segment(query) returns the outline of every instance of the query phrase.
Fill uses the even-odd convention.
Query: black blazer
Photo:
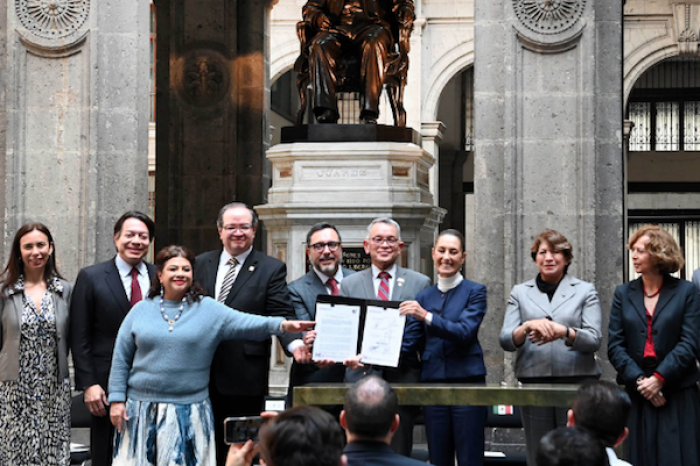
[[[225,303],[229,307],[246,313],[268,316],[276,316],[294,319],[294,312],[287,288],[286,277],[286,264],[261,252],[253,250],[242,265]],[[228,340],[219,345],[215,354],[211,371],[212,382],[221,394],[233,396],[259,396],[267,394],[271,345],[271,338],[261,342],[245,340]],[[195,264],[195,279],[204,289],[206,295],[213,297],[219,261],[222,249],[207,252],[197,256]],[[280,341],[284,347],[296,337],[293,336],[280,337]]]
[[[385,443],[377,441],[354,441],[347,444],[344,450],[347,460],[348,466],[425,466],[425,462],[420,461],[395,453],[389,445]]]
[[[700,329],[700,296],[691,282],[666,276],[661,290],[652,321],[652,338],[659,363],[656,371],[664,377],[666,384],[663,390],[667,395],[678,389],[690,386],[700,379],[700,374],[695,362],[698,354]],[[608,357],[618,373],[618,382],[626,385],[628,389],[636,391],[636,379],[644,374],[642,367],[644,347],[647,335],[647,324],[643,293],[643,284],[641,278],[616,288],[610,315],[608,334]]]
[[[98,383],[107,392],[113,348],[120,325],[131,307],[114,259],[84,268],[79,272],[74,288],[70,307],[71,347],[75,369],[76,388],[82,390]],[[151,281],[155,275],[155,266],[146,264]],[[147,295],[148,290],[142,290],[143,295]]]

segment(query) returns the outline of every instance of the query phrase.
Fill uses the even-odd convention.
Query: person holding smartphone
[[[113,466],[167,466],[173,464],[186,464],[190,466],[212,466],[216,464],[214,422],[208,390],[209,372],[214,353],[220,342],[230,339],[264,340],[273,335],[296,333],[313,328],[313,322],[287,321],[280,317],[266,317],[239,312],[203,295],[202,290],[193,278],[195,257],[186,247],[173,245],[163,248],[156,257],[157,272],[146,300],[139,302],[126,317],[117,335],[109,382],[110,419],[116,428]]]

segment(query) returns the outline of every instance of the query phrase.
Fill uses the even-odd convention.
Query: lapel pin
[[[248,272],[253,272],[255,270],[255,266],[253,266],[251,265],[248,270],[250,271]]]
[[[404,283],[404,278],[398,278],[397,281],[397,285],[400,287],[402,287]]]

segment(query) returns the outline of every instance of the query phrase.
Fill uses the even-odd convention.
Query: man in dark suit
[[[303,276],[289,284],[289,290],[297,319],[302,320],[315,320],[316,300],[319,295],[338,295],[344,278],[355,272],[341,266],[342,252],[342,244],[339,232],[334,225],[327,223],[317,223],[308,232],[306,242],[307,246],[306,250],[312,269]],[[294,361],[291,370],[288,396],[289,404],[293,403],[293,388],[308,383],[333,382],[342,383],[345,371],[342,365],[319,366],[311,363],[301,364]]]
[[[108,415],[107,390],[113,348],[121,322],[134,304],[147,296],[151,280],[155,274],[155,267],[143,261],[154,235],[155,224],[145,213],[130,211],[121,216],[114,226],[114,238],[117,254],[113,259],[82,269],[77,276],[70,307],[71,343],[72,355],[75,368],[76,389],[84,390],[84,401],[91,413],[91,450],[92,464],[96,466],[107,466],[111,464],[113,428]]]
[[[341,295],[355,298],[400,301],[414,300],[418,292],[430,286],[432,282],[428,277],[417,272],[400,267],[396,262],[404,245],[400,233],[400,225],[389,217],[375,219],[368,227],[368,234],[364,242],[364,249],[371,259],[371,267],[349,277],[344,282]],[[350,363],[346,376],[346,381],[353,382],[370,372],[382,374],[389,383],[416,383],[420,381],[420,362],[419,357],[420,345],[415,341],[422,336],[422,324],[413,318],[407,318],[401,357],[398,368],[382,368],[378,371]],[[412,449],[413,423],[420,410],[416,407],[400,406],[401,424],[397,433],[393,437],[392,446],[396,452],[410,457]]]
[[[387,382],[376,376],[368,376],[352,386],[345,395],[344,408],[340,416],[340,424],[346,431],[347,444],[344,450],[348,466],[425,466],[425,463],[400,455],[394,452],[390,446],[393,437],[400,425],[401,419],[398,413],[398,399],[396,394]]]
[[[286,283],[286,264],[253,249],[253,243],[258,224],[257,214],[245,204],[236,202],[225,205],[220,211],[217,221],[218,231],[223,247],[200,255],[196,258],[195,279],[204,289],[206,294],[234,309],[253,314],[295,318]],[[223,440],[223,422],[226,417],[256,415],[262,410],[265,396],[268,392],[269,365],[271,350],[271,339],[260,342],[241,340],[230,340],[221,344],[215,354],[211,370],[210,395],[214,414],[218,465],[224,466],[227,448]],[[279,339],[282,344],[300,363],[312,360],[308,348],[298,339],[287,336]]]

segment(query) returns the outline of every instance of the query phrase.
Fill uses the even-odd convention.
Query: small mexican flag
[[[493,414],[500,415],[512,415],[513,413],[513,406],[511,405],[495,405],[491,408],[493,408]]]

